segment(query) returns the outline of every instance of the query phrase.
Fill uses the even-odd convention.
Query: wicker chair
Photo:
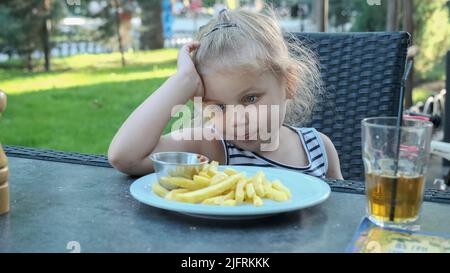
[[[341,168],[344,179],[359,180],[364,180],[364,171],[361,153],[361,120],[366,117],[377,116],[396,116],[399,108],[399,96],[403,81],[407,51],[410,41],[410,35],[405,32],[373,32],[369,33],[294,33],[297,39],[314,51],[318,56],[320,64],[321,75],[324,82],[325,94],[319,101],[314,110],[312,120],[303,126],[312,126],[330,137],[336,148],[340,158]]]

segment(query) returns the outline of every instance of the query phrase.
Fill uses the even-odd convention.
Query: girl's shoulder
[[[297,127],[289,125],[285,125],[288,127],[304,135],[313,134],[317,136],[323,135],[325,135],[321,133],[316,129],[312,127]]]
[[[317,130],[316,128],[312,127],[298,127],[286,125],[296,131],[300,134],[302,135],[303,139],[307,141],[314,138],[318,138],[319,144],[325,148],[325,150],[335,149],[333,144],[329,137],[326,135]]]
[[[340,163],[338,154],[334,145],[330,138],[326,135],[320,132],[316,129],[311,127],[291,127],[299,131],[305,139],[305,143],[309,141],[313,138],[316,138],[322,148],[322,151],[327,160],[326,159],[327,168],[326,166],[327,172],[327,177],[330,178],[343,179],[342,174],[340,168]]]

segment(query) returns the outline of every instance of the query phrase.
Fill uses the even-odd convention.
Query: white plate
[[[193,204],[166,200],[153,193],[151,185],[156,181],[156,174],[150,174],[142,177],[133,182],[130,188],[131,195],[140,202],[155,207],[185,214],[198,217],[218,219],[247,219],[264,217],[272,215],[301,209],[313,206],[323,202],[329,197],[331,191],[329,185],[325,182],[318,178],[294,171],[283,169],[264,167],[238,166],[219,166],[219,171],[229,167],[239,171],[245,171],[248,177],[254,175],[258,170],[262,170],[270,181],[278,178],[285,186],[289,188],[292,194],[292,199],[284,202],[278,202],[267,199],[263,199],[265,205],[257,207],[250,204],[243,204],[235,206],[219,206],[199,204]]]

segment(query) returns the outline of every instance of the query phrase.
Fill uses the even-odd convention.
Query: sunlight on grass
[[[413,93],[413,102],[414,104],[420,101],[423,102],[425,102],[427,98],[435,93],[434,91],[428,90],[421,88],[414,88]]]
[[[175,68],[169,69],[164,69],[160,70],[154,67],[153,71],[142,72],[122,73],[118,70],[117,73],[110,73],[103,75],[96,75],[99,73],[77,72],[67,72],[58,74],[44,75],[23,79],[18,79],[2,82],[1,87],[9,94],[17,94],[30,92],[43,91],[55,89],[96,84],[104,82],[124,82],[133,80],[157,78],[160,77],[167,77],[173,74],[176,70]]]
[[[121,55],[118,53],[112,53],[108,54],[85,54],[63,58],[54,59],[53,66],[58,69],[70,68],[71,69],[78,69],[93,66],[98,68],[105,67],[121,67]],[[168,62],[176,60],[178,49],[161,49],[163,50],[145,51],[139,51],[125,54],[125,59],[128,66],[140,65],[141,64],[148,65]]]
[[[57,71],[49,73],[40,72],[36,73],[31,73],[19,71],[0,73],[0,87],[9,94],[16,94],[29,92],[42,91],[58,88],[63,88],[95,84],[103,82],[119,82],[143,79],[148,79],[162,77],[167,77],[175,72],[176,50],[170,49],[168,50],[160,50],[153,52],[128,53],[126,57],[127,61],[127,67],[121,67],[120,58],[120,54],[116,53],[108,54],[88,54],[63,58],[55,58],[53,67]],[[71,70],[67,70],[69,66]]]
[[[126,58],[127,64],[125,68],[121,66],[120,55],[116,53],[109,54],[81,55],[64,58],[53,58],[52,63],[53,72],[30,72],[13,69],[8,70],[0,69],[0,88],[8,94],[8,106],[0,120],[0,142],[4,144],[53,149],[98,154],[106,154],[109,145],[114,135],[132,111],[157,89],[167,78],[176,71],[177,49],[165,49],[161,50],[133,53],[127,53]],[[169,132],[170,126],[164,131]]]

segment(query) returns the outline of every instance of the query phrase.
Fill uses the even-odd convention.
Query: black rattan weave
[[[316,53],[320,63],[321,74],[326,92],[325,96],[320,100],[315,108],[311,122],[305,125],[313,127],[330,137],[338,152],[340,159],[342,174],[345,179],[358,180],[363,180],[363,167],[361,155],[361,120],[366,117],[377,116],[396,116],[399,104],[399,93],[405,66],[407,48],[410,43],[410,35],[405,32],[371,32],[369,33],[293,33],[296,37]]]
[[[41,149],[19,146],[2,145],[5,151],[7,156],[34,159],[52,161],[58,162],[78,164],[95,166],[106,167],[112,167],[109,163],[107,157],[103,155],[98,155],[86,154],[71,152],[59,151],[47,149]]]

